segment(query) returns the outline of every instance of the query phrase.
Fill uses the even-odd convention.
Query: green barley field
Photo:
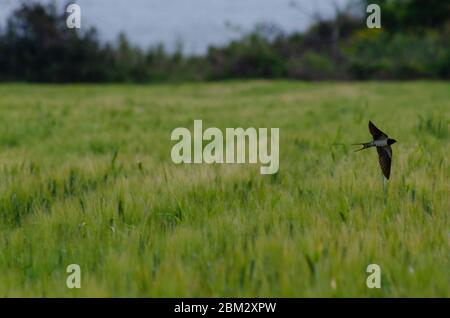
[[[0,295],[8,297],[222,297],[411,297],[450,296],[450,84],[441,82],[379,83],[320,83],[251,81],[204,84],[157,85],[41,85],[1,84],[0,92]],[[280,169],[276,175],[260,175],[260,164],[175,165],[171,159],[171,131],[177,127],[193,128],[193,119],[202,119],[204,129],[208,127],[263,127],[280,129]],[[355,153],[351,143],[369,141],[368,119],[396,140],[391,178],[384,186],[375,149]],[[366,285],[368,264],[378,264],[381,268],[381,289],[369,289]],[[81,289],[68,289],[66,266],[77,263],[81,269]]]

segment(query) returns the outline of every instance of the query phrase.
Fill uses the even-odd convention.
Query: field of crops
[[[311,297],[450,296],[450,84],[440,82],[383,83],[316,83],[252,81],[246,82],[141,86],[135,85],[0,85],[0,296],[124,297],[231,296]],[[205,164],[175,165],[171,159],[171,131],[177,127],[192,128],[194,119],[202,119],[204,127],[276,127],[280,129],[280,166],[277,175],[260,175],[260,164]],[[393,146],[394,156],[390,181],[383,184],[375,149],[354,153],[351,143],[369,141],[368,119],[399,141]],[[81,289],[69,289],[66,285],[66,266],[77,263],[81,269]],[[369,289],[366,285],[368,263],[381,266],[381,289]]]

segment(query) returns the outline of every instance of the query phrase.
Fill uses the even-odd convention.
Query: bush
[[[380,1],[383,11],[383,20],[387,27],[380,30],[366,28],[361,17],[357,18],[340,13],[334,19],[316,22],[307,32],[286,35],[273,25],[260,25],[252,32],[222,48],[211,47],[206,56],[190,57],[183,56],[180,50],[171,54],[167,53],[162,45],[145,50],[132,46],[124,35],[120,35],[116,44],[103,44],[99,41],[95,30],[91,29],[83,33],[65,27],[65,17],[57,14],[54,5],[44,5],[32,2],[23,4],[9,19],[5,31],[0,33],[0,81],[73,82],[148,82],[214,80],[241,78],[287,78],[307,80],[387,79],[450,78],[450,23],[447,15],[429,8],[431,22],[424,18],[423,13],[417,11],[419,1],[414,0],[402,2]],[[418,24],[402,25],[413,16],[418,16]],[[440,4],[444,13],[449,5]]]
[[[241,40],[233,42],[227,47],[223,49],[219,49],[211,48],[208,53],[206,58],[210,67],[210,79],[216,79],[243,78],[276,78],[286,76],[286,67],[282,57],[274,49],[270,44],[268,40],[256,33],[252,33]]]
[[[422,34],[408,33],[397,33],[391,34],[386,32],[369,30],[364,30],[354,35],[346,47],[343,48],[344,55],[348,62],[348,71],[357,79],[405,79],[428,78],[441,78],[447,76],[449,72],[448,67],[449,45],[446,43],[448,38],[445,34],[430,30],[422,32]]]
[[[339,72],[337,65],[333,63],[331,58],[323,54],[312,52],[314,51],[306,51],[303,55],[299,57],[291,58],[288,62],[288,76],[292,78],[310,80],[337,79],[343,74]]]

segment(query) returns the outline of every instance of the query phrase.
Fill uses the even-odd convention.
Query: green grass
[[[0,85],[0,296],[124,297],[231,296],[313,297],[450,296],[450,194],[450,84],[435,82],[394,83],[311,83],[254,81],[248,82],[144,86],[46,85]],[[178,126],[192,128],[194,119],[203,119],[203,127],[280,127],[280,169],[277,175],[259,175],[259,165],[176,165],[171,162],[171,131]],[[391,179],[383,189],[375,149],[354,153],[349,144],[370,140],[367,124],[369,119],[396,139]],[[380,264],[382,272],[382,289],[367,289],[365,268],[372,263]],[[67,289],[66,284],[66,266],[73,263],[81,265],[81,289]]]

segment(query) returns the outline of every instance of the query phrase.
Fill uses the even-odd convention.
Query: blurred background
[[[192,0],[141,0],[125,1],[121,0],[37,1],[22,1],[0,0],[0,81],[53,82],[169,82],[238,79],[279,78],[305,80],[371,80],[450,79],[450,1],[392,0]],[[81,8],[82,29],[69,29],[66,25],[67,14],[65,8],[70,3],[77,3]],[[381,8],[381,29],[369,29],[366,25],[366,8],[369,3],[377,3]]]

